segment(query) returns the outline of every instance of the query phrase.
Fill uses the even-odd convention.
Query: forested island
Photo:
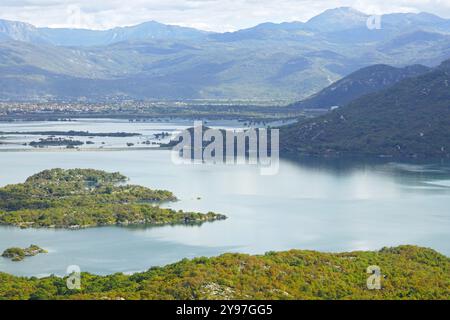
[[[43,171],[30,177],[23,183],[6,186],[0,189],[0,224],[5,225],[17,226],[23,228],[31,227],[36,228],[68,228],[72,229],[110,225],[157,225],[182,223],[187,224],[192,224],[227,219],[224,215],[212,213],[202,214],[203,213],[177,211],[159,207],[160,202],[177,201],[172,192],[164,190],[153,190],[142,186],[126,184],[128,178],[119,173],[111,173],[90,169],[54,169]]]
[[[227,254],[213,258],[196,258],[192,260],[185,259],[177,263],[163,267],[154,267],[147,271],[131,275],[117,274],[106,276],[98,276],[86,273],[81,273],[81,290],[68,290],[65,279],[54,276],[39,279],[34,277],[26,278],[0,273],[0,299],[10,300],[15,299],[93,299],[112,300],[135,299],[186,299],[190,300],[213,299],[279,299],[283,300],[298,299],[441,299],[445,300],[450,298],[450,259],[430,249],[411,246],[392,247],[373,252],[327,253],[294,250],[276,253],[270,252],[260,256],[253,256],[242,254]],[[367,279],[372,275],[367,273],[367,268],[372,265],[379,266],[381,274],[381,290],[368,290]]]
[[[33,141],[29,143],[29,146],[36,148],[51,147],[61,147],[74,148],[78,146],[84,145],[84,142],[77,140],[59,138],[55,138],[52,137],[44,139],[42,138],[37,141]]]
[[[31,245],[27,248],[21,248],[15,247],[6,249],[2,254],[2,257],[11,259],[11,260],[16,262],[21,261],[25,258],[35,256],[42,253],[47,253],[47,251],[43,249],[36,245]]]

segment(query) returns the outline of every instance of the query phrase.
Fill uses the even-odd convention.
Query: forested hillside
[[[66,284],[66,279],[56,277],[38,278],[22,278],[0,273],[0,298],[6,299],[190,299],[347,299],[450,299],[450,259],[430,249],[408,246],[402,246],[394,248],[385,248],[377,252],[357,252],[336,254],[294,250],[286,252],[268,253],[262,256],[252,256],[241,254],[226,254],[216,258],[197,258],[193,260],[185,260],[165,267],[155,267],[145,272],[132,275],[116,274],[104,277],[83,273],[81,279],[81,290],[68,290]],[[367,268],[374,265],[381,268],[381,290],[368,290],[367,279],[372,275],[367,273]]]
[[[450,153],[450,60],[446,60],[438,67],[423,75],[403,80],[391,88],[359,98],[347,105],[318,118],[300,122],[282,129],[280,141],[282,152],[296,154],[333,155],[358,155],[408,157],[448,157]]]

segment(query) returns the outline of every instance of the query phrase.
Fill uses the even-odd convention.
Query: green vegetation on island
[[[211,212],[206,214],[191,212],[177,211],[159,207],[159,203],[167,201],[175,201],[176,197],[169,191],[161,190],[154,190],[141,186],[125,184],[128,178],[119,173],[111,173],[90,169],[73,169],[69,170],[57,169],[43,171],[28,178],[24,183],[6,186],[0,189],[0,224],[25,227],[69,228],[80,228],[110,225],[154,225],[184,223],[201,223],[207,221],[221,220],[227,218],[223,215],[217,214]]]
[[[38,140],[40,141],[33,141],[29,143],[29,145],[36,148],[51,147],[63,146],[69,148],[73,148],[77,146],[80,146],[84,144],[84,142],[76,140],[69,139],[57,138],[50,137],[48,138],[42,138]]]
[[[2,256],[3,257],[11,259],[13,261],[21,261],[25,258],[28,257],[35,256],[42,253],[47,253],[47,251],[43,249],[36,245],[30,245],[30,247],[22,249],[22,248],[15,247],[6,249],[3,253]]]
[[[145,272],[132,275],[117,274],[106,276],[98,276],[86,273],[81,274],[81,290],[68,290],[66,284],[66,279],[53,276],[40,279],[19,277],[0,273],[0,298],[9,300],[14,299],[118,299],[186,299],[190,300],[213,299],[276,299],[280,300],[301,299],[438,299],[446,300],[450,298],[450,259],[430,249],[408,246],[401,246],[394,248],[385,248],[376,252],[324,253],[294,250],[276,253],[271,252],[261,256],[251,256],[243,254],[227,254],[213,258],[196,258],[192,260],[184,259],[177,263],[163,267],[155,267]],[[367,273],[367,267],[376,265],[381,269],[381,290],[368,290],[367,279],[372,275]]]

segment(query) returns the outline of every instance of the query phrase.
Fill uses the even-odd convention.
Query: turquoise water
[[[0,185],[22,182],[29,176],[44,169],[57,167],[66,168],[95,168],[110,171],[119,171],[131,178],[131,183],[172,190],[181,200],[169,206],[177,209],[220,212],[227,215],[230,219],[197,226],[171,226],[148,228],[103,227],[84,230],[23,230],[11,227],[0,227],[0,250],[15,246],[24,247],[35,243],[50,252],[16,263],[0,257],[0,270],[17,275],[40,276],[51,274],[63,275],[68,265],[79,265],[82,270],[100,274],[143,271],[152,266],[169,264],[186,257],[211,256],[227,252],[260,253],[273,250],[306,249],[326,251],[375,250],[385,246],[412,244],[430,247],[450,256],[450,167],[440,164],[417,165],[389,163],[364,165],[326,164],[315,161],[281,161],[279,174],[272,176],[261,176],[257,166],[238,166],[205,164],[179,165],[172,164],[169,151],[143,150],[139,151],[41,152],[0,152]]]

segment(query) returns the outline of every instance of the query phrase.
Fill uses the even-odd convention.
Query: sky
[[[192,27],[204,30],[220,32],[231,31],[251,27],[264,22],[275,22],[306,21],[310,18],[328,9],[339,7],[348,6],[369,14],[382,14],[396,12],[430,12],[446,18],[450,18],[450,0],[308,0],[0,0],[0,19],[4,19],[27,22],[40,27],[67,27],[74,28],[107,29],[112,27],[133,25],[152,20],[164,23]]]

